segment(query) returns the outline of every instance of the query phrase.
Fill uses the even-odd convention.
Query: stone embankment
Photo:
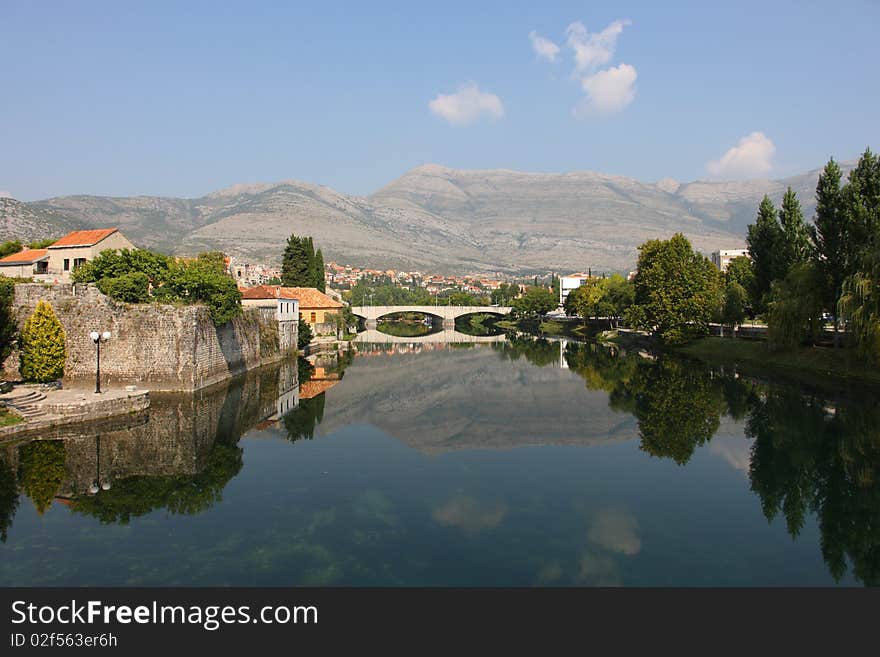
[[[10,412],[18,414],[24,421],[17,424],[0,428],[0,440],[64,425],[81,423],[120,415],[133,414],[146,410],[150,404],[149,390],[111,390],[98,394],[83,390],[46,390],[38,386],[18,386],[11,392],[0,396],[0,400]]]

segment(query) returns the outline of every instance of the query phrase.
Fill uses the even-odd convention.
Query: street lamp
[[[96,346],[96,382],[95,393],[97,394],[101,393],[100,384],[100,346],[102,342],[105,342],[111,338],[111,331],[97,332],[99,331],[91,331],[90,337]]]

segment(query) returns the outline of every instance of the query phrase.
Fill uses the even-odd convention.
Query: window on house
[[[68,259],[64,259],[63,262],[63,270],[65,271],[69,271],[70,269],[70,260]]]
[[[74,270],[86,262],[86,258],[75,258],[73,262],[73,268]]]
[[[317,313],[313,312],[311,313],[310,314],[310,322],[312,323],[316,323],[316,314]]]

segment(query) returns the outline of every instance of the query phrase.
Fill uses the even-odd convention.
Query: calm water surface
[[[834,399],[664,356],[654,359],[588,345],[518,339],[488,344],[360,344],[358,353],[334,367],[319,367],[298,386],[296,363],[270,369],[190,397],[155,397],[149,413],[0,446],[0,585],[874,585],[880,577],[880,415],[870,395]]]

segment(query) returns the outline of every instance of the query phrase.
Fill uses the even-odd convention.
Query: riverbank
[[[674,352],[712,363],[735,366],[763,372],[776,373],[816,383],[824,383],[856,380],[880,385],[880,369],[865,364],[853,349],[836,349],[828,347],[818,347],[773,351],[763,342],[714,337],[705,337],[680,347],[672,348]]]
[[[501,329],[525,332],[541,337],[565,337],[580,340],[584,340],[594,337],[597,329],[589,324],[585,325],[581,319],[550,319],[524,318],[522,319],[506,319],[495,322],[494,326]]]
[[[18,416],[22,421],[4,426],[0,426],[0,441],[9,438],[70,424],[75,424],[122,415],[134,414],[146,410],[150,405],[149,390],[111,390],[98,394],[81,389],[47,390],[37,386],[18,386],[11,392],[0,396],[0,400],[6,407],[6,413]]]

